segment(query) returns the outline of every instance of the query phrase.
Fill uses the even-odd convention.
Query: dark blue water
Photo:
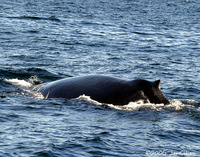
[[[112,157],[145,156],[200,156],[200,49],[200,1],[196,0],[92,0],[48,0],[44,1],[38,0],[0,0],[0,7],[0,129],[0,157],[11,156],[51,157],[70,156],[74,157],[85,156],[108,156]],[[162,91],[172,103],[167,106],[152,104],[129,104],[124,107],[116,107],[112,105],[100,105],[92,101],[87,101],[83,98],[74,100],[56,99],[43,99],[30,92],[25,83],[37,84],[41,81],[46,82],[73,76],[80,76],[90,74],[99,74],[128,79],[142,78],[152,81],[156,79],[161,79]],[[38,76],[35,80],[29,77]]]

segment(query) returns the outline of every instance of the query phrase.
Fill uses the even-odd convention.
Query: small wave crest
[[[48,17],[44,17],[30,16],[20,16],[18,17],[9,17],[7,18],[16,19],[29,20],[46,20],[58,22],[61,22],[61,20],[54,16]]]

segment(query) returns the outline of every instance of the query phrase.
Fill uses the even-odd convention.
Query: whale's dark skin
[[[158,104],[169,104],[169,102],[166,98],[162,93],[160,89],[160,79],[153,82],[148,81],[140,79],[136,80],[124,80],[107,76],[97,75],[88,75],[90,76],[85,76],[68,78],[55,81],[49,83],[45,83],[37,86],[35,89],[39,92],[46,98],[66,98],[70,99],[72,98],[76,98],[82,95],[90,96],[94,100],[103,103],[118,105],[125,105],[130,102],[134,102],[139,100],[143,100],[144,102],[148,102]]]

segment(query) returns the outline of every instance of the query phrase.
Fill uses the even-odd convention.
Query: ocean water
[[[67,156],[74,157],[104,156],[109,157],[157,156],[200,156],[200,20],[200,1],[196,0],[78,0],[48,0],[44,1],[34,0],[0,0],[0,129],[0,156],[15,157],[63,157]],[[156,104],[145,104],[141,102],[130,103],[124,106],[115,106],[111,104],[101,104],[92,100],[86,95],[73,100],[61,99],[46,99],[35,93],[31,89],[34,85],[44,82],[48,82],[68,77],[88,75],[90,74],[101,74],[126,79],[135,79],[140,78],[152,81],[156,79],[161,79],[162,91],[170,101],[170,105]]]

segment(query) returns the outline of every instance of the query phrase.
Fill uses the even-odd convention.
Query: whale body
[[[163,103],[164,104],[169,104],[169,102],[160,89],[160,79],[152,82],[145,80],[140,79],[134,80],[125,80],[108,76],[96,75],[87,75],[89,76],[72,77],[59,80],[51,82],[38,85],[35,89],[39,92],[46,98],[65,98],[69,99],[76,98],[82,95],[90,96],[90,98],[99,102],[104,103],[116,105],[125,105],[130,102],[134,102],[139,100],[143,100],[145,102],[159,104]]]

